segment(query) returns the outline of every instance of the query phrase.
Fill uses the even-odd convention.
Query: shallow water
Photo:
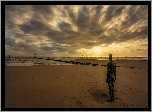
[[[50,58],[48,59],[50,60],[46,60],[49,58],[37,58],[38,59],[33,58],[29,58],[25,57],[26,58],[17,57],[19,58],[5,58],[5,66],[29,66],[44,65],[76,65],[71,62],[67,62],[70,61],[78,61],[84,63],[88,63],[88,62],[92,64],[93,63],[99,63],[102,64],[99,62],[103,60],[108,61],[108,58],[72,58],[74,57],[68,58],[63,58],[65,57],[59,58]],[[134,60],[146,60],[149,58],[125,58],[127,59],[123,58],[114,58],[112,59],[117,61],[122,60],[128,60],[128,61],[133,59]],[[95,60],[93,61],[90,60]],[[66,62],[63,61],[68,61]],[[103,61],[102,63],[104,63]]]
[[[11,59],[6,58],[5,61],[5,66],[29,66],[44,65],[75,65],[71,63],[59,62],[51,60],[46,60],[46,58],[42,59],[36,59],[32,58],[34,59],[30,58],[9,58]]]

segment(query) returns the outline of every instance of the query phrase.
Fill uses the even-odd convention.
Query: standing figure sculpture
[[[109,92],[110,98],[109,100],[106,100],[111,102],[114,101],[114,83],[116,79],[116,64],[112,59],[112,54],[109,54],[109,61],[107,65],[107,76],[106,83],[108,83],[109,88]]]

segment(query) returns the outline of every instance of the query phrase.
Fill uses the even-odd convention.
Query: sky
[[[6,5],[5,8],[5,56],[8,57],[9,55],[14,56],[30,56],[34,57],[35,52],[38,57],[77,57],[84,56],[82,57],[107,56],[112,53],[114,56],[148,56],[148,5],[70,5],[10,5]]]

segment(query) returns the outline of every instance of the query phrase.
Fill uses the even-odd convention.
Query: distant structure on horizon
[[[9,57],[10,59],[10,54]]]
[[[34,58],[36,58],[36,54],[34,54]]]

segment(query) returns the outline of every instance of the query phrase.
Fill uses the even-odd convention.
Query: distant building
[[[34,54],[34,58],[36,58],[36,54]]]
[[[10,54],[9,57],[10,59]]]

